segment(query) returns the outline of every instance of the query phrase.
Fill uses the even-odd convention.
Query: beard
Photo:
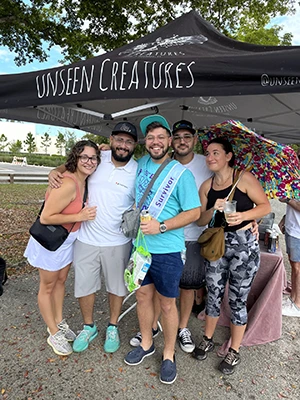
[[[118,147],[115,147],[117,148],[111,146],[112,156],[117,162],[128,162],[131,158],[133,154],[134,150],[130,151],[129,150]],[[121,154],[117,154],[117,150],[122,150],[126,152],[127,153],[120,155]]]
[[[165,157],[165,156],[168,152],[169,148],[162,149],[162,151],[160,154],[156,154],[152,152],[151,153],[151,149],[146,149],[149,154],[150,155],[152,159],[157,160],[159,160]]]

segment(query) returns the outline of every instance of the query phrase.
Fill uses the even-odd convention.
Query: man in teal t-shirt
[[[200,215],[200,202],[197,188],[193,174],[178,162],[172,159],[163,170],[155,182],[142,208],[147,209],[152,217],[150,221],[141,222],[141,229],[144,234],[148,249],[152,256],[152,262],[141,288],[137,290],[136,295],[138,304],[137,309],[142,339],[141,345],[129,352],[125,358],[125,362],[130,365],[139,365],[145,357],[149,356],[155,352],[152,335],[152,327],[154,316],[154,307],[153,300],[154,294],[157,290],[161,308],[164,338],[165,342],[160,373],[161,382],[169,384],[174,382],[177,376],[175,357],[174,353],[178,327],[178,314],[175,300],[179,293],[179,283],[183,267],[181,253],[185,248],[183,227],[198,219]],[[138,161],[136,184],[136,203],[137,205],[153,176],[162,163],[169,157],[168,152],[172,140],[169,125],[163,116],[153,115],[143,119],[140,124],[142,132],[145,136],[145,146],[149,154]]]

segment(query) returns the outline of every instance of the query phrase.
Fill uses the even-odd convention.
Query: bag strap
[[[86,201],[88,196],[88,182],[86,178],[85,185],[85,189],[83,199],[82,208],[86,207],[85,206]],[[43,210],[45,204],[45,200],[44,200],[40,210],[38,214],[38,216],[39,218]],[[68,232],[70,233],[75,225],[76,223],[75,221],[72,226]]]
[[[160,166],[156,172],[155,173],[148,185],[139,203],[137,208],[141,208],[147,197],[156,180],[162,171],[166,166],[168,163],[172,161],[172,159],[171,158],[167,158]]]
[[[245,171],[245,170],[241,171],[237,171],[236,174],[235,179],[234,177],[233,185],[230,192],[226,198],[227,202],[228,200],[230,201],[232,200],[235,192],[235,190],[242,176]]]

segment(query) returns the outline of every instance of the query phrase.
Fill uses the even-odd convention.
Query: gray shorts
[[[205,286],[205,267],[204,258],[200,254],[200,245],[198,242],[190,241],[185,241],[186,251],[186,260],[181,277],[179,288],[188,290],[193,289],[199,289]]]
[[[132,246],[131,242],[118,246],[93,246],[76,240],[74,246],[74,254],[73,263],[75,274],[75,297],[77,298],[86,296],[94,293],[101,289],[101,271],[102,271],[105,279],[106,291],[113,294],[121,297],[126,295],[128,293],[124,281],[124,271],[127,266],[131,251]]]
[[[292,236],[285,232],[286,251],[289,256],[290,260],[293,262],[300,262],[300,239]]]

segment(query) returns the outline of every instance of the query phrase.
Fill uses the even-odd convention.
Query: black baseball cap
[[[181,120],[174,123],[172,133],[173,135],[178,131],[182,129],[185,129],[189,131],[194,135],[196,131],[193,127],[193,124],[190,122],[186,120]]]
[[[124,133],[129,135],[137,142],[138,139],[137,130],[136,128],[132,123],[124,121],[125,122],[120,122],[116,124],[112,131],[112,135],[120,133]]]

